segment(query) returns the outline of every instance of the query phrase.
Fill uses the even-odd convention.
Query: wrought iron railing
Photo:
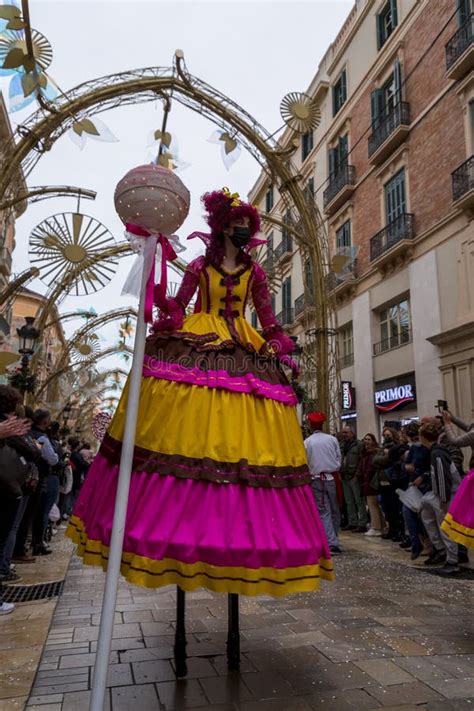
[[[455,202],[465,195],[465,194],[474,189],[474,154],[471,157],[455,170],[452,174],[452,179],[453,201]]]
[[[399,333],[393,335],[373,345],[374,355],[378,355],[387,351],[394,349],[411,342],[412,338],[412,333],[410,328],[402,328]]]
[[[396,244],[402,240],[413,239],[415,235],[414,218],[414,214],[403,213],[374,236],[370,239],[370,260],[372,261],[378,258],[385,252],[392,248]]]
[[[358,275],[357,268],[357,261],[355,258],[352,263],[345,267],[343,271],[339,273],[333,272],[329,272],[326,276],[326,288],[329,292],[336,288],[341,284],[347,282],[347,281],[356,279]]]
[[[294,323],[294,308],[290,307],[287,307],[277,314],[276,318],[278,322],[282,325],[288,325]]]
[[[474,41],[474,12],[469,18],[456,32],[446,45],[445,49],[446,57],[446,67],[448,71],[451,67]]]
[[[374,122],[373,131],[368,140],[368,145],[369,157],[371,157],[378,149],[397,128],[401,126],[408,126],[410,123],[410,107],[408,102],[398,102],[392,110],[379,118]]]
[[[274,253],[275,260],[277,261],[284,255],[293,252],[293,246],[291,237],[287,237],[281,240],[279,245],[275,248]]]
[[[295,300],[294,312],[295,314],[295,317],[297,317],[302,313],[304,312],[304,308],[305,304],[304,293]]]
[[[348,367],[354,364],[354,353],[350,353],[339,357],[338,363],[340,369],[347,367]]]
[[[5,247],[0,247],[0,267],[5,268],[5,266],[9,274],[11,272],[12,258],[11,252]]]
[[[337,173],[332,178],[323,194],[323,203],[325,208],[330,204],[338,193],[345,187],[354,185],[355,179],[355,171],[354,166],[346,164],[340,167]]]

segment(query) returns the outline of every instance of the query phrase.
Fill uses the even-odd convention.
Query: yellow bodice
[[[231,317],[235,318],[244,317],[250,283],[251,267],[242,267],[229,274],[223,270],[219,271],[212,265],[201,271],[199,286],[201,295],[201,307],[202,311],[216,316]]]

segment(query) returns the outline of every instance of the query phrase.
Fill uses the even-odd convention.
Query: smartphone
[[[444,410],[447,411],[448,409],[448,405],[447,401],[443,400],[438,400],[437,403],[437,408],[439,413],[440,413]]]

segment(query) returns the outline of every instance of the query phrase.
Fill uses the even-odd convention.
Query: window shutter
[[[379,13],[376,17],[376,25],[377,45],[377,49],[380,50],[384,42],[384,37],[382,19],[382,17]]]
[[[348,135],[346,134],[339,138],[339,168],[340,168],[346,165],[348,160]]]
[[[375,129],[377,128],[381,120],[384,116],[384,93],[383,89],[376,89],[371,95],[371,102],[372,124],[372,128]]]
[[[338,152],[336,148],[331,148],[328,155],[329,161],[329,177],[331,181],[334,177],[337,170],[337,154]]]
[[[346,70],[344,69],[341,75],[340,82],[341,80],[341,104],[345,102],[347,99],[347,77]]]
[[[457,0],[457,4],[458,24],[459,26],[463,26],[467,22],[470,17],[471,11],[470,0]]]
[[[391,13],[392,19],[392,24],[393,28],[397,27],[398,23],[398,15],[397,4],[397,0],[390,0]]]
[[[397,105],[401,103],[402,99],[402,69],[400,61],[396,58],[394,65],[393,75],[394,79],[394,84],[395,104]]]
[[[337,112],[336,92],[336,86],[335,86],[332,87],[332,102],[333,116],[335,116]]]

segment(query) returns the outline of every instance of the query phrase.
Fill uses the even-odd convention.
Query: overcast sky
[[[143,67],[171,66],[175,49],[182,48],[190,72],[239,103],[272,133],[282,124],[278,106],[284,95],[292,91],[304,91],[309,84],[329,44],[333,41],[353,4],[352,0],[319,0],[277,2],[273,0],[194,2],[129,1],[81,2],[66,0],[61,2],[30,0],[31,25],[48,38],[53,48],[53,62],[48,71],[64,92],[85,81],[111,74]],[[114,211],[113,194],[116,183],[129,168],[149,161],[148,139],[150,132],[161,127],[162,103],[156,102],[115,109],[99,116],[121,142],[104,144],[90,139],[82,151],[65,135],[42,158],[28,178],[28,185],[73,185],[98,191],[97,201],[83,201],[80,208],[105,224],[120,242],[122,238],[122,226]],[[203,226],[199,198],[204,191],[226,186],[245,195],[259,174],[259,165],[244,150],[229,172],[222,163],[219,147],[207,141],[217,126],[174,101],[167,128],[179,141],[179,157],[192,165],[179,174],[191,193],[192,205],[190,215],[179,233],[182,238]],[[17,245],[14,255],[14,271],[19,272],[28,266],[28,238],[33,227],[47,217],[56,213],[75,210],[77,200],[58,198],[32,205],[17,223]],[[67,297],[60,310],[94,307],[99,313],[131,303],[130,297],[119,296],[133,258],[121,259],[117,273],[108,287],[88,298]],[[117,341],[117,323],[101,330],[104,348]],[[13,126],[23,121],[32,111],[28,109],[10,115]],[[100,368],[125,364],[115,357],[101,363]],[[195,240],[185,257],[190,258],[200,249]],[[29,286],[44,293],[47,289],[39,280]],[[0,83],[8,103],[8,80],[1,79]],[[75,322],[66,329],[70,334],[81,322]]]

